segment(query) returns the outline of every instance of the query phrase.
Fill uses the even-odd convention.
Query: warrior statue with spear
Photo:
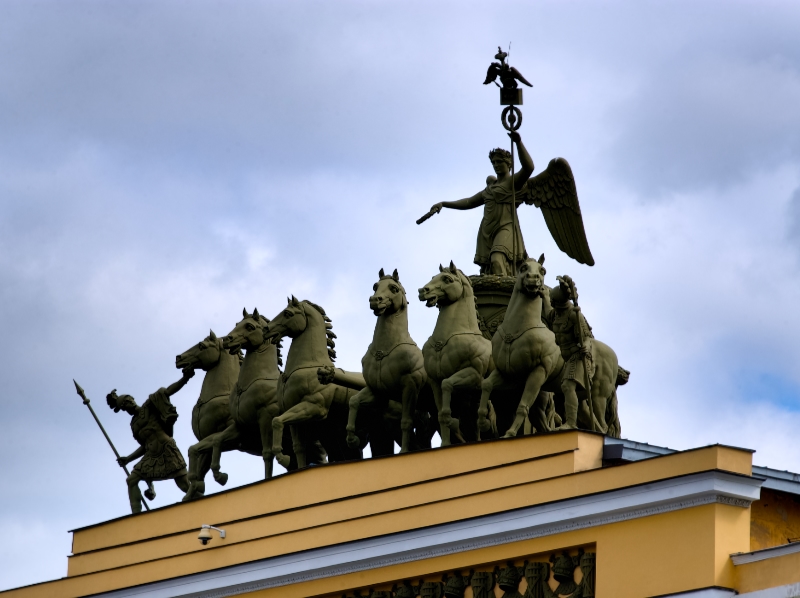
[[[182,378],[166,388],[160,388],[147,399],[143,405],[138,406],[132,396],[125,394],[118,396],[115,389],[107,395],[107,403],[115,412],[124,411],[132,416],[131,427],[135,440],[140,444],[139,448],[129,455],[118,457],[117,462],[123,467],[135,460],[141,458],[127,479],[131,509],[133,513],[141,513],[143,500],[139,487],[139,481],[145,481],[150,485],[153,481],[174,479],[177,486],[184,492],[188,492],[189,486],[186,464],[173,438],[173,426],[178,417],[177,410],[170,401],[170,397],[179,391],[194,375],[194,371],[188,368],[183,370]]]

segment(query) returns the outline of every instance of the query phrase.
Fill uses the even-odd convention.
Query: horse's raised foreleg
[[[508,438],[515,437],[519,431],[528,415],[531,407],[534,403],[539,395],[541,388],[547,377],[544,367],[539,365],[529,374],[525,384],[525,387],[516,412],[515,418],[511,426],[504,435],[504,438]]]
[[[450,432],[458,432],[459,428],[459,423],[457,419],[451,417],[452,412],[451,407],[452,392],[456,389],[467,388],[480,388],[482,380],[482,376],[473,366],[460,370],[448,378],[442,381],[441,386],[441,408],[439,412],[440,431],[442,436],[442,446],[446,446],[450,444]]]
[[[204,478],[210,466],[211,452],[213,450],[211,434],[197,443],[189,447],[188,451],[189,463],[188,474],[189,486],[182,501],[189,501],[204,495],[205,491],[205,487]]]
[[[348,421],[346,427],[347,436],[346,437],[347,444],[352,448],[356,448],[360,446],[360,440],[356,433],[356,422],[359,410],[362,405],[368,405],[374,403],[376,399],[373,393],[369,387],[364,387],[349,399],[349,406]]]
[[[276,402],[260,410],[258,415],[259,427],[262,445],[262,457],[264,462],[265,472],[265,479],[270,479],[273,474],[273,429],[272,422],[274,418],[279,412],[279,408]]]
[[[230,420],[228,427],[221,432],[210,435],[212,450],[211,465],[211,469],[214,479],[221,485],[225,485],[228,479],[228,475],[220,470],[220,461],[223,450],[223,446],[237,446],[240,440],[240,436],[238,428],[233,420]]]
[[[309,421],[323,419],[327,416],[328,410],[325,406],[325,400],[322,394],[318,392],[304,397],[302,401],[272,420],[273,432],[273,453],[276,459],[284,468],[288,468],[291,459],[283,453],[281,441],[285,424],[292,426],[292,436],[298,461],[298,468],[305,467],[305,456],[304,451],[297,453],[297,446],[300,433],[295,429],[297,425]]]
[[[486,432],[491,429],[491,423],[487,418],[489,411],[489,402],[491,394],[494,388],[504,383],[504,378],[498,369],[494,369],[489,376],[482,381],[481,386],[481,397],[478,410],[477,431],[477,439],[480,440],[481,431]]]

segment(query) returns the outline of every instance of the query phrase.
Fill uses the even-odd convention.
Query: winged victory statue
[[[510,132],[510,136],[518,151],[521,167],[512,177],[511,173],[512,157],[510,152],[501,148],[491,150],[489,157],[496,175],[487,177],[485,188],[472,196],[455,201],[440,202],[433,205],[428,213],[418,220],[418,225],[445,208],[466,210],[484,206],[484,215],[478,232],[474,262],[480,266],[481,274],[512,275],[513,267],[528,258],[515,209],[523,202],[540,208],[548,228],[559,249],[580,263],[591,266],[595,263],[587,241],[574,178],[568,162],[562,158],[553,159],[542,173],[530,178],[535,168],[518,132]]]
[[[580,263],[591,266],[595,263],[587,241],[573,174],[567,161],[561,157],[551,160],[543,172],[532,178],[534,164],[517,130],[521,124],[522,115],[517,105],[522,105],[522,91],[518,89],[518,82],[533,87],[524,76],[507,62],[508,53],[498,47],[498,52],[488,69],[484,85],[494,82],[500,89],[501,104],[506,106],[501,119],[512,141],[512,153],[499,147],[490,151],[489,156],[495,175],[487,177],[485,188],[472,196],[455,201],[438,202],[416,222],[420,224],[445,208],[467,210],[483,206],[485,212],[478,232],[474,262],[480,266],[480,273],[507,276],[514,275],[519,264],[528,258],[517,217],[517,208],[522,202],[540,208],[548,228],[559,249]],[[518,152],[521,167],[518,172],[514,172],[514,146]],[[496,82],[499,77],[502,86]]]

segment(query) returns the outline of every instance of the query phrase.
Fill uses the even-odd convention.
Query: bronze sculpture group
[[[361,372],[350,372],[334,367],[336,334],[323,307],[291,296],[283,310],[271,319],[245,309],[242,318],[224,338],[211,334],[175,359],[183,374],[180,381],[153,394],[140,408],[129,395],[108,394],[109,407],[132,414],[132,431],[141,448],[118,461],[122,465],[141,457],[127,480],[132,512],[140,512],[143,500],[137,484],[144,480],[149,487],[144,496],[153,499],[152,481],[174,479],[189,501],[204,495],[207,471],[223,486],[229,477],[220,469],[221,454],[232,449],[263,457],[265,479],[273,476],[273,459],[288,469],[359,458],[368,444],[373,456],[392,455],[396,443],[402,453],[428,447],[437,431],[442,445],[579,428],[620,437],[616,389],[629,378],[612,349],[596,339],[578,303],[577,287],[569,276],[558,277],[552,289],[545,284],[544,254],[537,261],[528,257],[517,217],[517,206],[524,202],[541,208],[548,227],[560,249],[579,262],[593,266],[571,169],[564,159],[553,159],[544,172],[530,179],[534,166],[517,130],[520,119],[521,90],[516,89],[516,80],[529,84],[505,63],[506,53],[502,57],[488,72],[504,81],[500,99],[512,109],[506,127],[522,167],[514,173],[514,154],[497,147],[488,154],[496,175],[487,178],[485,188],[470,198],[434,204],[418,224],[446,208],[461,209],[484,208],[474,261],[480,268],[480,276],[468,277],[451,261],[418,290],[418,299],[439,312],[433,332],[420,349],[408,333],[409,301],[396,269],[390,276],[381,269],[368,302],[376,320],[373,338],[363,357]],[[188,449],[188,470],[171,434],[178,412],[169,400],[199,368],[205,372],[200,395],[192,412],[191,425],[198,442]],[[281,343],[285,337],[292,341],[282,370]]]

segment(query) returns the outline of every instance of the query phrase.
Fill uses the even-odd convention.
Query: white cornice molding
[[[97,595],[106,598],[218,598],[388,566],[624,521],[714,503],[720,503],[745,508],[759,498],[761,479],[717,471],[716,470],[540,505],[404,532],[276,557]]]
[[[682,592],[675,594],[663,595],[655,598],[730,598],[736,595],[735,591],[731,589],[716,587],[712,587]]]
[[[796,542],[764,549],[747,553],[737,553],[731,555],[731,559],[734,565],[741,565],[779,557],[790,554],[800,552],[800,542]]]
[[[739,594],[740,598],[800,598],[800,583],[793,583],[793,584],[775,587],[757,591]]]

